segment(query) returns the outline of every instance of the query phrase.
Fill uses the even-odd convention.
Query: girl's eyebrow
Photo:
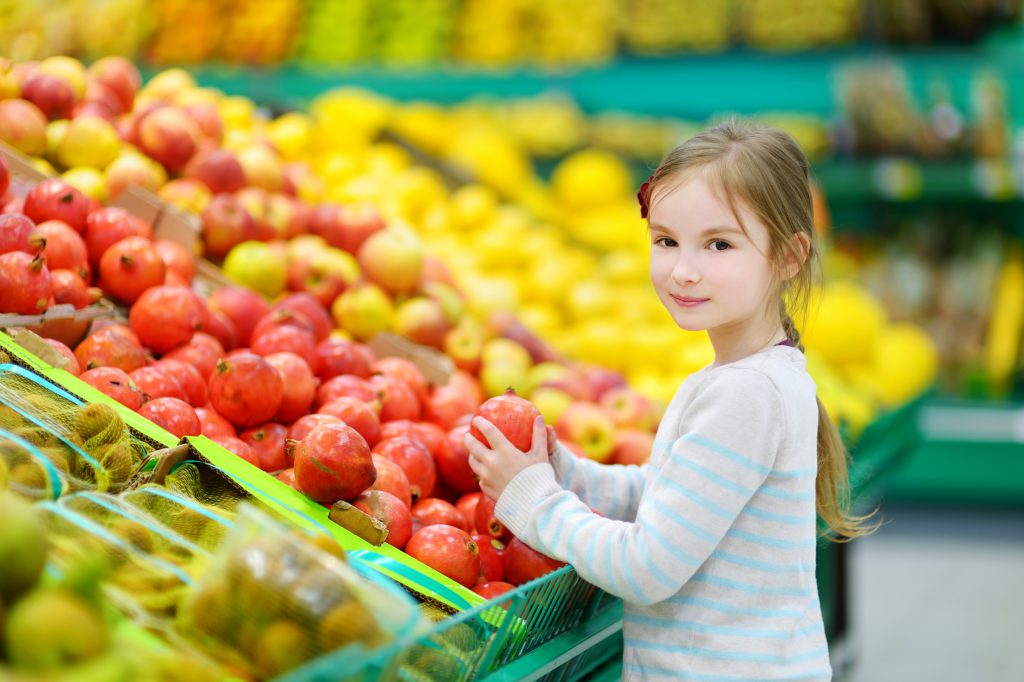
[[[744,234],[740,228],[730,225],[723,225],[719,226],[713,226],[705,229],[700,233],[703,238],[714,234],[735,234],[740,235]]]

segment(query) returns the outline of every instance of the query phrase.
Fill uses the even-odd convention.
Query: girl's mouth
[[[686,297],[671,295],[671,297],[676,304],[682,307],[689,308],[696,307],[710,300],[709,298],[691,297]]]

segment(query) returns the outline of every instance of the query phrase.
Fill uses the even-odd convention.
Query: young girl
[[[815,577],[817,515],[837,535],[846,539],[864,533],[864,518],[849,515],[845,451],[817,396],[786,301],[806,301],[817,256],[806,158],[791,137],[782,131],[727,122],[697,135],[668,154],[640,192],[641,210],[649,225],[651,280],[660,299],[681,329],[707,331],[715,353],[715,362],[685,379],[665,412],[648,466],[606,466],[575,457],[559,445],[549,450],[543,420],[537,419],[531,451],[518,452],[490,422],[474,420],[491,447],[467,436],[466,443],[483,491],[497,501],[495,516],[530,547],[571,564],[583,578],[624,600],[624,678],[641,680],[680,679],[702,682],[770,680],[830,681],[831,671]]]

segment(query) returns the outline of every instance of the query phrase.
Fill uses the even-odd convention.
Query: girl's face
[[[677,187],[662,191],[651,207],[649,222],[651,249],[650,273],[656,292],[678,326],[689,331],[707,330],[720,362],[725,348],[749,348],[749,353],[768,342],[779,330],[777,280],[769,260],[770,240],[767,228],[741,204],[738,209],[746,230],[745,234],[730,208],[718,198],[701,177],[693,177]]]

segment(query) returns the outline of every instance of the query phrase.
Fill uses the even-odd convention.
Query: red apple
[[[555,426],[556,433],[561,438],[577,443],[591,460],[606,462],[611,456],[614,445],[614,427],[611,415],[603,408],[597,404],[585,402],[576,402],[567,407],[560,416]]]
[[[245,178],[243,169],[233,153],[224,149],[215,148],[198,152],[193,156],[184,169],[184,177],[192,178],[204,183],[214,194],[232,193],[245,186]]]
[[[104,172],[108,197],[113,200],[127,187],[131,185],[157,192],[166,181],[166,174],[163,167],[139,153],[133,152],[125,152],[112,161],[107,167]]]
[[[453,361],[456,367],[470,373],[477,373],[481,369],[484,340],[482,327],[475,323],[464,323],[449,329],[445,334],[442,344],[442,349]]]
[[[141,77],[135,65],[129,60],[120,56],[107,56],[96,61],[89,68],[88,73],[91,78],[103,84],[116,94],[120,105],[120,110],[127,112],[133,109],[135,96],[141,85]]]
[[[366,279],[391,293],[409,293],[418,286],[422,265],[423,249],[418,237],[410,231],[389,228],[375,233],[362,244],[357,253],[359,264]]]
[[[657,425],[657,414],[655,406],[650,399],[627,386],[622,386],[607,390],[598,403],[611,415],[614,425],[621,428],[629,428],[641,430],[653,430]]]
[[[65,119],[70,117],[76,101],[75,94],[71,85],[65,80],[48,74],[36,73],[28,77],[23,84],[21,94],[22,99],[32,103],[50,120]]]
[[[174,107],[163,107],[150,112],[138,124],[139,148],[148,156],[160,163],[170,172],[182,170],[196,152],[201,134],[198,126],[188,114]]]
[[[654,433],[633,429],[620,429],[615,432],[614,439],[614,446],[610,460],[613,464],[630,465],[642,465],[649,461],[654,444]]]
[[[163,201],[180,210],[198,215],[203,213],[212,199],[212,193],[202,182],[189,178],[178,178],[168,182],[159,189],[158,194]]]
[[[219,110],[216,104],[209,102],[198,102],[182,106],[183,111],[195,121],[205,141],[219,146],[222,140],[224,129]]]
[[[418,344],[441,348],[445,340],[445,336],[451,327],[451,323],[441,306],[438,302],[430,298],[418,296],[414,296],[402,302],[395,310],[392,325],[395,332]]]

